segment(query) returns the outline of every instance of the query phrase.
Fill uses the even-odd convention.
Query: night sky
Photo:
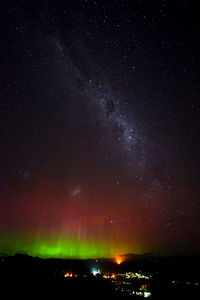
[[[0,188],[0,254],[26,253],[30,255],[45,257],[80,258],[113,257],[119,254],[133,253],[141,254],[150,252],[164,254],[197,254],[200,250],[200,185],[199,181],[200,159],[200,140],[199,136],[200,120],[200,37],[199,14],[195,1],[187,0],[167,1],[129,0],[87,0],[61,1],[3,0],[0,5]]]

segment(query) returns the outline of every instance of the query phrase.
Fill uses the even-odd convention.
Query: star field
[[[117,254],[150,252],[191,254],[199,252],[199,149],[199,99],[200,95],[199,80],[199,25],[195,1],[146,1],[142,0],[128,1],[77,0],[73,1],[9,1],[0,4],[2,46],[0,52],[1,85],[0,104],[0,138],[1,142],[0,171],[0,252],[9,253],[23,252],[44,257],[111,257]]]

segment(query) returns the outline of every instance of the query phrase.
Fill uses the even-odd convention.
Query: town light
[[[115,258],[115,261],[119,266],[124,260],[122,257],[118,256]]]

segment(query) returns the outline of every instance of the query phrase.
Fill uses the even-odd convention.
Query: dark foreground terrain
[[[0,257],[0,299],[11,299],[15,297],[26,299],[69,299],[73,297],[75,299],[79,297],[104,299],[116,297],[122,298],[139,299],[143,300],[144,298],[155,299],[199,299],[200,293],[200,277],[199,272],[200,262],[199,258],[168,257],[163,258],[151,256],[132,257],[119,265],[111,260],[70,260],[48,259],[45,260],[24,255],[16,255],[12,257],[4,256]]]

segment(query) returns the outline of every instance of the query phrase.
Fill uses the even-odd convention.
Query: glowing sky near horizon
[[[182,4],[172,4],[163,0],[154,6],[144,1],[82,1],[9,1],[2,4],[0,23],[2,42],[0,61],[1,78],[0,101],[0,142],[0,254],[26,253],[30,255],[44,257],[83,258],[114,257],[129,253],[195,254],[199,252],[199,221],[199,172],[200,166],[199,117],[199,47],[198,42],[199,28],[195,22],[195,9],[189,1],[184,0]]]

